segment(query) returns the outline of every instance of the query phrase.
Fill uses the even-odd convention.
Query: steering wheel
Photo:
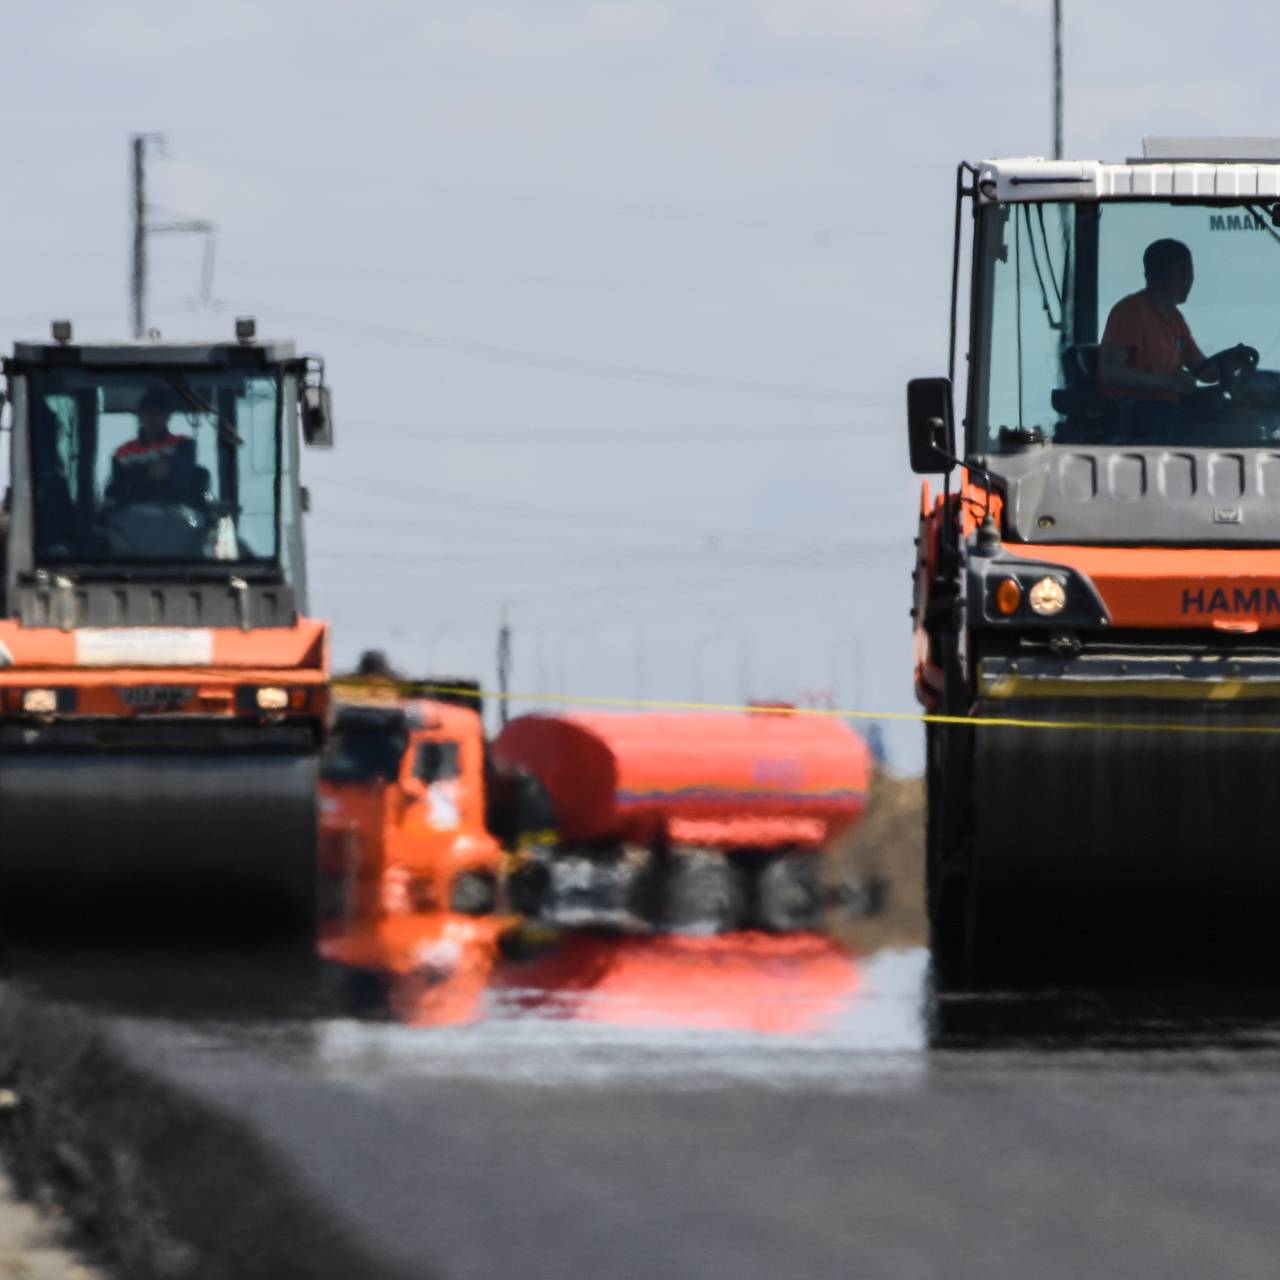
[[[1257,370],[1260,358],[1258,350],[1242,343],[1221,351],[1205,359],[1195,371],[1195,376],[1199,379],[1213,382],[1218,391],[1227,391],[1237,382]]]
[[[1197,389],[1182,397],[1181,403],[1196,412],[1214,419],[1226,412],[1231,402],[1231,392],[1257,369],[1260,358],[1258,350],[1242,343],[1222,350],[1204,360],[1193,373],[1198,379],[1211,378],[1211,384]]]

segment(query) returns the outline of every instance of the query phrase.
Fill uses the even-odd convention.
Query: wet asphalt
[[[104,964],[19,966],[13,980],[93,1012],[138,1061],[246,1127],[334,1223],[398,1274],[428,1277],[768,1277],[1275,1276],[1280,1225],[1280,986],[1203,984],[1183,974],[1176,983],[934,998],[924,951],[886,953],[858,963],[829,945],[787,952],[748,938],[695,943],[696,955],[619,940],[581,941],[553,963],[500,965],[460,1003],[437,999],[448,978],[398,1005],[396,1018],[369,1001],[353,1012],[350,986],[308,973],[253,979],[220,966]]]

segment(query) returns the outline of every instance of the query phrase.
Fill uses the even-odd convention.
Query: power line
[[[460,555],[449,553],[407,553],[376,548],[311,548],[310,557],[316,560],[353,560],[372,570],[382,563],[430,566],[455,565],[463,566],[490,565],[521,567],[521,576],[528,577],[528,567],[556,574],[609,567],[611,577],[621,573],[653,573],[669,579],[672,566],[715,570],[721,574],[738,573],[753,574],[771,570],[819,569],[829,567],[824,561],[833,558],[839,565],[850,559],[884,555],[902,550],[902,540],[829,547],[821,550],[797,552],[787,556],[758,556],[744,551],[737,554],[748,558],[724,560],[722,553],[697,556],[677,552],[653,553],[614,552],[568,560],[558,557],[529,557],[496,552],[491,555]]]
[[[718,598],[726,593],[742,596],[744,602],[764,607],[799,598],[812,601],[822,595],[821,583],[780,583],[763,593],[755,592],[745,596],[750,584],[726,582],[718,576],[640,588],[634,584],[611,582],[597,586],[566,586],[558,596],[555,588],[541,587],[532,592],[517,594],[503,588],[510,584],[476,583],[476,590],[464,595],[455,591],[424,592],[421,604],[433,603],[487,610],[506,601],[511,607],[552,610],[558,615],[570,616],[574,610],[618,599],[649,608],[656,601],[665,601],[664,609],[674,609],[685,604],[700,606],[713,602],[717,608],[734,607]],[[349,586],[343,589],[343,595],[378,599],[380,615],[402,617],[415,602],[405,599],[403,592],[390,587],[383,589],[363,574],[354,591]],[[331,599],[337,593],[333,587],[318,587],[317,594]]]
[[[710,539],[731,538],[756,543],[763,539],[774,541],[794,539],[795,534],[766,528],[738,531],[717,527],[678,525],[656,520],[627,518],[615,512],[593,512],[543,508],[467,497],[426,489],[398,489],[394,486],[361,484],[359,480],[343,479],[326,483],[323,487],[332,490],[353,492],[390,501],[410,503],[419,507],[447,506],[473,511],[509,515],[524,519],[564,521],[620,529],[639,529],[644,532]]]
[[[588,545],[599,549],[582,554],[583,539],[540,534],[533,539],[496,534],[480,535],[466,531],[395,528],[394,539],[369,528],[367,521],[353,522],[376,541],[324,538],[311,540],[310,557],[317,561],[361,561],[372,573],[391,565],[429,566],[435,575],[468,571],[475,566],[509,569],[526,578],[532,574],[570,575],[608,566],[612,574],[645,572],[667,576],[686,567],[712,568],[723,574],[754,573],[763,568],[819,565],[894,554],[905,545],[906,534],[891,540],[819,537],[782,547],[775,538],[760,537],[738,545],[706,547],[607,545],[593,538]],[[460,533],[471,541],[471,550],[456,551]],[[566,548],[581,554],[566,554]]]
[[[282,263],[273,259],[257,268],[228,267],[227,274],[256,281],[278,277],[309,280],[324,279],[386,283],[443,283],[472,286],[479,284],[567,290],[593,293],[616,292],[633,288],[630,282],[599,277],[595,278],[513,273],[487,275],[436,269],[414,269],[401,266],[383,268],[330,263],[320,264]]]
[[[836,579],[844,580],[859,562],[884,565],[884,551],[844,554],[828,564],[805,559],[792,564],[728,567],[694,563],[656,573],[652,567],[634,566],[621,570],[601,567],[575,571],[567,580],[559,577],[554,570],[470,577],[461,582],[442,580],[438,573],[425,567],[420,575],[388,565],[362,564],[351,580],[343,582],[344,595],[382,595],[378,580],[392,580],[401,586],[410,580],[423,588],[417,597],[437,605],[445,600],[453,604],[494,600],[496,596],[517,604],[545,604],[555,599],[558,609],[620,594],[637,601],[686,594],[702,604],[718,593],[743,594],[764,605],[796,589],[797,579],[805,578],[813,585],[801,589],[803,594],[823,595],[816,578],[830,583]],[[317,583],[324,582],[326,575],[317,575]]]
[[[571,524],[585,522],[595,526],[637,530],[669,540],[663,543],[606,543],[610,554],[663,554],[686,555],[692,552],[722,554],[745,550],[756,551],[760,545],[822,548],[862,542],[845,536],[850,525],[842,515],[835,527],[814,524],[802,532],[766,526],[747,529],[666,526],[650,521],[631,523],[608,514],[538,511],[536,518],[562,518]],[[448,512],[432,513],[429,508],[406,517],[396,513],[393,532],[396,541],[407,537],[438,541],[462,541],[511,545],[513,530],[491,524],[466,528]],[[389,524],[370,519],[368,514],[355,515],[327,501],[315,532],[342,527],[357,529],[376,538],[380,546],[387,546]],[[557,546],[582,547],[582,537],[575,529],[543,529],[536,532],[537,546],[554,550]],[[369,488],[358,491],[397,503],[422,506],[412,494]],[[503,509],[518,518],[530,512],[514,505]],[[914,522],[904,518],[900,528],[914,530]],[[335,490],[327,487],[312,490],[328,496]],[[340,492],[343,486],[339,483],[333,487]],[[597,538],[592,545],[602,545]]]
[[[481,188],[418,180],[405,184],[403,170],[395,171],[395,182],[385,169],[360,175],[353,180],[360,190],[368,192],[384,181],[386,192],[397,192],[397,200],[402,202],[405,189],[469,203],[493,204],[521,209],[537,206],[553,210],[568,210],[597,219],[601,216],[673,223],[697,223],[784,232],[808,239],[823,228],[809,216],[777,217],[692,206],[682,206],[640,197],[630,200],[606,202],[584,196],[534,191],[526,187],[509,189]],[[232,167],[215,162],[202,164],[203,168],[235,176],[283,178],[325,189],[332,183],[332,172],[275,166],[261,167],[236,162]]]
[[[284,319],[393,340],[409,341],[475,358],[576,375],[683,387],[690,390],[721,391],[761,397],[816,402],[876,404],[870,398],[839,390],[744,380],[717,375],[614,362],[573,355],[565,355],[509,346],[478,339],[440,334],[396,326],[370,325],[351,320],[276,308],[258,308],[259,314],[269,311]]]
[[[848,424],[828,426],[720,427],[701,425],[664,425],[659,428],[623,432],[584,428],[511,426],[445,427],[433,426],[367,425],[357,428],[357,432],[381,439],[414,439],[429,443],[445,440],[536,444],[551,441],[561,441],[587,445],[624,446],[714,442],[734,445],[754,441],[782,444],[798,439],[838,439],[856,443],[858,438]]]

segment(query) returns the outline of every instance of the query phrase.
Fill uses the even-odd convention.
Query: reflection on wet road
[[[431,983],[420,970],[384,983],[386,1011],[413,1029],[340,1018],[325,1022],[318,1049],[327,1069],[355,1076],[385,1070],[562,1084],[580,1080],[652,1081],[691,1087],[735,1080],[787,1084],[851,1085],[868,1074],[911,1073],[925,1044],[921,1000],[926,963],[924,952],[886,954],[864,965],[828,938],[747,933],[702,938],[571,935],[531,959],[502,958],[462,932],[450,939],[447,928],[431,943],[435,957],[447,956],[457,969]],[[488,982],[480,988],[475,973],[488,966]]]
[[[80,951],[9,946],[3,970],[19,987],[100,1012],[168,1022],[266,1047],[308,1046],[298,1065],[344,1074],[357,1062],[419,1073],[569,1082],[584,1078],[693,1084],[728,1080],[838,1087],[918,1080],[922,1069],[975,1069],[983,1062],[1030,1066],[1039,1060],[1169,1068],[1211,1057],[1257,1064],[1280,1051],[1280,976],[1215,967],[1211,982],[1190,955],[1176,972],[1135,973],[1122,982],[935,996],[925,950],[885,951],[860,959],[826,936],[741,933],[702,937],[577,934],[527,936],[500,920],[443,914],[373,931],[353,931],[325,940],[320,963],[259,953]]]

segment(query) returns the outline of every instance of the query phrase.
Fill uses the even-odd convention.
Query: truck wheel
[[[821,923],[822,909],[822,889],[815,857],[811,855],[783,855],[769,858],[757,876],[757,917],[761,927],[776,934],[817,929]]]
[[[460,914],[479,916],[491,914],[495,911],[497,895],[495,878],[489,871],[469,871],[461,873],[453,879],[450,894],[450,910]]]
[[[518,914],[539,919],[546,914],[551,882],[551,873],[546,860],[533,858],[518,866],[507,878],[506,891],[511,910]]]
[[[725,932],[740,927],[746,908],[747,897],[741,871],[728,856],[717,851],[686,846],[675,846],[670,852],[661,890],[661,925],[669,931],[690,934],[711,934]]]

